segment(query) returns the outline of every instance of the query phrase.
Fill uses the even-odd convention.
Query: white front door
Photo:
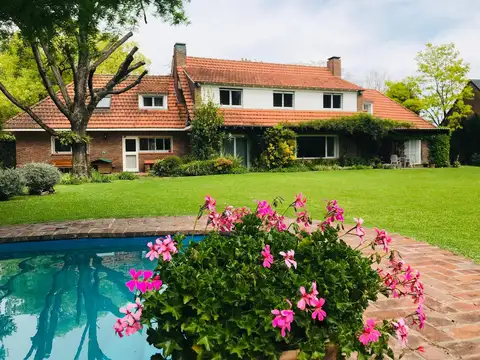
[[[124,137],[123,142],[123,171],[134,172],[139,172],[138,155],[138,138],[134,137]]]

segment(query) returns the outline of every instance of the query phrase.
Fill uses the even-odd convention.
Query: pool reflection
[[[14,258],[0,260],[0,359],[57,359],[61,360],[74,359],[102,360],[107,359],[148,359],[155,352],[146,342],[143,334],[138,333],[122,339],[116,338],[113,329],[115,318],[120,316],[119,307],[134,299],[125,285],[130,267],[141,268],[153,268],[153,263],[145,259],[144,240],[133,248],[130,244],[126,250],[102,248],[97,250],[73,249],[59,253],[16,254]]]

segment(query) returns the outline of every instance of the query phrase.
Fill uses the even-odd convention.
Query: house
[[[92,139],[88,151],[90,160],[111,159],[115,171],[144,171],[146,165],[154,160],[173,155],[183,156],[189,153],[189,129],[194,116],[194,105],[201,99],[211,98],[221,106],[224,114],[226,131],[229,135],[225,143],[225,152],[241,156],[247,166],[258,153],[258,149],[264,129],[280,123],[297,123],[313,120],[327,119],[367,112],[378,117],[410,122],[414,128],[397,131],[415,134],[414,139],[388,142],[381,154],[386,162],[393,153],[404,152],[413,164],[420,164],[428,160],[427,141],[420,138],[435,132],[433,125],[375,90],[364,89],[341,78],[341,57],[330,57],[326,67],[212,59],[187,56],[186,45],[177,43],[174,47],[171,74],[166,76],[146,76],[141,83],[128,92],[106,98],[99,104],[89,122],[88,133]],[[70,160],[71,149],[50,136],[25,114],[20,114],[6,122],[5,129],[14,133],[16,137],[17,166],[34,161],[57,163]],[[345,156],[360,156],[364,155],[355,139],[342,134],[330,133],[320,133],[314,131],[297,134],[298,158],[326,158],[333,159]],[[34,106],[33,110],[51,127],[57,130],[69,129],[69,124],[48,97]],[[100,75],[94,79],[99,82],[107,81],[108,76]]]
[[[471,79],[467,85],[471,87],[473,91],[473,98],[464,100],[465,104],[472,106],[472,114],[460,121],[461,129],[458,129],[452,132],[451,139],[451,146],[450,153],[452,162],[458,159],[462,164],[470,164],[472,156],[477,153],[480,154],[480,80]],[[448,116],[442,123],[443,126],[448,126]]]

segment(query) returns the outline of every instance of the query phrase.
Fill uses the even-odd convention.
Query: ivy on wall
[[[428,141],[429,145],[430,158],[430,162],[436,164],[437,167],[448,167],[450,164],[450,135],[444,134],[441,134],[430,137]]]

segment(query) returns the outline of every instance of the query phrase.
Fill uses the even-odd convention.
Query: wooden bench
[[[68,160],[52,160],[51,163],[58,168],[63,169],[68,169],[72,168],[72,160],[70,159]]]
[[[150,171],[152,166],[154,165],[156,161],[158,161],[158,159],[156,160],[144,160],[144,170],[145,172],[149,172]]]

